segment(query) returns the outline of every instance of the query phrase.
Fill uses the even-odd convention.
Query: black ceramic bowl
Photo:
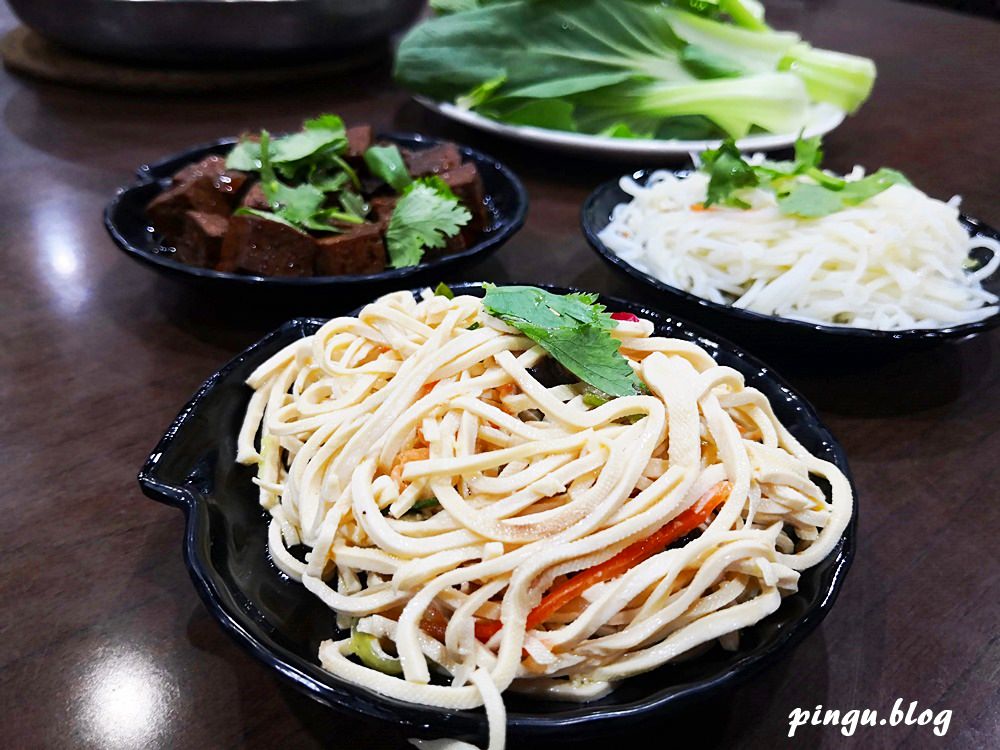
[[[179,507],[185,512],[184,557],[200,596],[221,625],[257,659],[322,703],[401,726],[411,736],[441,736],[483,740],[487,723],[482,711],[451,711],[405,703],[344,682],[317,666],[319,641],[338,635],[331,612],[299,584],[288,579],[271,564],[267,550],[267,515],[259,506],[251,468],[234,463],[238,430],[251,393],[243,381],[258,364],[291,342],[314,332],[324,321],[306,318],[290,321],[246,350],[206,381],[173,422],[137,476],[143,490],[150,498]],[[759,669],[777,661],[816,627],[833,605],[855,550],[856,514],[838,544],[822,563],[802,573],[798,592],[784,599],[778,611],[742,633],[739,652],[728,652],[716,647],[693,659],[626,680],[606,698],[587,704],[549,702],[506,695],[510,736],[595,736],[632,724],[744,680]],[[805,447],[849,474],[844,453],[807,402],[764,365],[731,344],[685,322],[624,300],[601,298],[610,310],[631,312],[653,321],[659,333],[692,341],[706,348],[720,364],[735,368],[768,397],[778,417]],[[482,295],[480,284],[453,284],[455,292]]]
[[[139,182],[121,189],[105,209],[104,223],[113,240],[129,256],[155,270],[174,278],[231,290],[263,289],[296,294],[315,292],[349,291],[353,293],[366,288],[390,285],[410,277],[437,276],[451,268],[486,256],[510,239],[523,226],[528,204],[527,194],[519,179],[504,165],[486,154],[465,146],[458,146],[465,160],[474,162],[483,180],[485,201],[491,221],[477,243],[461,251],[429,259],[416,266],[386,270],[377,274],[300,277],[265,277],[223,272],[186,264],[173,259],[173,250],[163,245],[159,236],[152,231],[146,209],[149,202],[169,185],[170,179],[181,168],[211,155],[228,153],[236,142],[236,138],[226,138],[210,144],[202,145],[138,168]],[[440,144],[441,140],[414,134],[381,134],[379,138],[413,150],[421,150]]]
[[[710,301],[665,283],[626,262],[604,244],[598,235],[609,224],[614,207],[631,199],[621,188],[617,178],[602,184],[592,192],[583,205],[581,216],[582,228],[590,244],[605,262],[655,291],[657,304],[743,343],[762,344],[766,349],[803,347],[807,349],[875,351],[888,354],[927,347],[948,340],[959,340],[982,332],[1000,325],[1000,312],[981,321],[937,329],[915,329],[890,331],[817,324],[757,313]],[[1000,233],[974,219],[962,215],[961,220],[971,236],[980,235],[1000,239]],[[985,279],[983,285],[989,291],[1000,295],[1000,270]],[[638,182],[643,183],[653,170],[640,170],[630,175]],[[972,260],[980,266],[989,260],[989,254],[977,258],[974,253]],[[677,175],[687,174],[689,170],[676,170]]]

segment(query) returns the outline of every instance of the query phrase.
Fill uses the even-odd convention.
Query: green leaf
[[[875,172],[857,181],[846,182],[840,193],[844,202],[850,205],[857,205],[896,184],[911,185],[909,181],[901,172],[888,168],[881,168]]]
[[[386,146],[373,146],[367,149],[364,155],[364,160],[372,174],[380,178],[390,185],[398,193],[402,193],[413,181],[406,168],[404,160],[398,147],[394,145]]]
[[[324,193],[335,193],[341,191],[346,185],[349,180],[348,175],[343,172],[330,173],[323,171],[316,171],[308,177],[308,183],[317,189]]]
[[[306,121],[304,130],[278,138],[273,141],[272,164],[288,164],[316,156],[319,152],[328,151],[334,153],[345,151],[347,147],[346,131],[340,118],[330,115],[325,115],[314,120]]]
[[[608,333],[616,324],[596,300],[596,295],[579,293],[564,295],[554,295],[538,288],[521,286],[499,287],[487,285],[483,304],[486,311],[519,330],[541,346],[556,360],[584,382],[612,396],[628,396],[643,392],[644,386],[619,351],[620,343]]]
[[[259,171],[260,167],[260,146],[258,142],[247,140],[240,140],[233,148],[227,156],[225,165],[227,169],[246,171]]]
[[[598,135],[609,137],[631,139],[640,138],[649,136],[641,134],[635,132],[629,124],[625,122],[616,122],[608,126],[598,133]]]
[[[565,295],[555,295],[539,288],[528,286],[498,286],[489,285],[484,303],[492,314],[505,320],[509,319],[530,322],[545,328],[554,328],[584,324],[608,330],[617,326],[604,306],[597,302],[598,295],[590,293],[572,293]]]
[[[456,103],[459,107],[471,109],[481,106],[491,99],[496,92],[500,89],[507,80],[507,76],[504,72],[495,77],[483,82],[472,89],[466,94],[456,97]]]
[[[794,145],[795,160],[796,172],[802,172],[811,168],[818,167],[822,161],[824,153],[821,144],[821,136],[816,136],[809,138],[803,138],[800,136],[796,141]]]
[[[370,210],[370,206],[361,195],[352,192],[348,190],[344,190],[339,194],[338,199],[339,203],[346,213],[362,220],[367,216]]]
[[[772,31],[763,21],[763,7],[755,0],[529,0],[435,0],[443,14],[412,27],[399,46],[393,73],[400,83],[419,94],[443,101],[456,101],[487,116],[504,120],[518,99],[529,98],[572,106],[572,121],[580,132],[597,133],[617,122],[625,122],[635,132],[654,132],[666,118],[696,116],[705,118],[735,138],[757,129],[778,132],[796,131],[806,123],[811,99],[859,102],[866,97],[875,72],[870,60],[849,55],[831,56],[803,45],[797,33]],[[521,124],[539,124],[525,121],[531,110],[519,114]]]
[[[447,238],[457,235],[459,230],[471,220],[471,214],[453,197],[444,194],[438,189],[439,177],[437,181],[425,179],[414,181],[404,192],[393,211],[386,233],[386,242],[391,267],[396,268],[418,265],[426,248],[439,248],[445,246]]]
[[[686,69],[698,78],[703,79],[737,77],[745,72],[744,68],[732,60],[726,57],[695,44],[689,44],[681,50],[680,59]]]
[[[266,220],[282,224],[299,232],[304,233],[301,227],[296,226],[279,215],[274,213],[243,206],[234,211],[234,215],[251,215]]]
[[[704,151],[701,155],[702,169],[711,176],[704,205],[708,207],[717,203],[734,207],[747,208],[748,204],[737,197],[734,192],[740,189],[757,186],[760,180],[753,167],[745,161],[732,140],[727,138],[718,149]]]
[[[778,195],[778,204],[782,213],[808,218],[817,218],[862,203],[896,184],[910,185],[909,181],[899,171],[883,168],[862,179],[855,181],[841,181],[833,187],[802,182],[794,182],[786,186]]]
[[[430,7],[436,12],[440,14],[445,14],[461,12],[476,9],[481,6],[479,0],[431,0]]]
[[[843,203],[838,193],[822,186],[808,183],[795,182],[786,191],[778,196],[778,207],[783,214],[795,215],[805,218],[815,218],[827,215],[843,208]]]
[[[576,127],[573,118],[574,107],[571,103],[557,99],[530,101],[507,111],[499,117],[505,122],[517,125],[527,125],[555,130],[575,131]]]
[[[435,287],[434,292],[435,295],[444,297],[450,300],[454,298],[454,294],[450,287],[443,282],[439,282],[439,284]]]

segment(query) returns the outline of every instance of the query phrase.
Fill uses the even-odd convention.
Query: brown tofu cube
[[[210,157],[197,164],[188,166],[178,172],[171,187],[154,198],[147,207],[147,212],[155,229],[172,240],[183,232],[186,212],[193,211],[226,216],[231,213],[239,193],[248,178],[247,174],[240,171],[219,169],[221,157]]]
[[[243,207],[264,211],[270,210],[270,206],[266,198],[259,182],[251,186],[242,199],[240,205]]]
[[[200,161],[186,166],[173,175],[172,180],[172,185],[177,185],[185,183],[202,176],[209,176],[213,178],[220,176],[226,171],[225,164],[225,158],[217,155],[211,155]]]
[[[316,253],[316,239],[282,223],[251,215],[234,215],[229,222],[229,227],[223,242],[218,270],[242,272],[262,276],[312,276]]]
[[[384,232],[387,228],[393,212],[398,201],[398,196],[384,196],[373,198],[369,201],[371,208],[375,224],[379,226],[380,231]]]
[[[446,182],[464,206],[468,208],[473,217],[467,228],[482,232],[489,224],[489,216],[484,200],[484,190],[482,180],[474,164],[469,162],[441,175],[442,179]]]
[[[315,272],[317,276],[367,274],[378,273],[386,269],[386,251],[381,232],[377,225],[367,223],[355,226],[343,233],[321,237],[317,241]]]
[[[439,251],[443,254],[448,254],[461,251],[467,248],[465,232],[461,231],[453,237],[447,238],[446,245]]]
[[[348,146],[347,150],[344,156],[349,163],[360,165],[363,161],[363,156],[365,152],[373,143],[374,137],[373,128],[369,125],[362,125],[349,128],[346,131]]]
[[[194,211],[186,211],[183,230],[175,245],[176,249],[175,258],[187,264],[202,267],[215,268],[219,262],[222,244],[228,228],[229,219],[224,216]]]
[[[444,173],[458,168],[462,162],[462,157],[456,145],[448,142],[433,147],[416,151],[402,150],[404,161],[411,176],[418,177]]]

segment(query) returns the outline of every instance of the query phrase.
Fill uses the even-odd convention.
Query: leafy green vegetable
[[[519,330],[541,346],[557,361],[586,383],[611,396],[628,396],[643,392],[644,386],[619,351],[620,343],[608,333],[617,324],[597,301],[597,295],[580,293],[558,296],[534,287],[520,286],[497,287],[488,284],[483,304],[487,312]]]
[[[461,107],[471,109],[478,107],[486,103],[501,86],[506,82],[507,78],[506,74],[501,74],[478,85],[469,92],[456,98],[456,104]]]
[[[231,169],[245,171],[257,171],[261,168],[260,155],[260,148],[259,143],[249,140],[240,140],[227,155],[225,167]]]
[[[461,206],[452,192],[439,177],[418,179],[405,189],[392,214],[386,233],[386,243],[391,267],[396,268],[418,265],[422,259],[425,248],[439,248],[445,246],[447,238],[455,236],[463,226],[472,219],[468,210]]]
[[[450,287],[443,282],[439,282],[434,290],[434,294],[438,296],[442,296],[450,300],[454,298],[454,294]]]
[[[727,139],[718,149],[704,151],[701,155],[703,169],[711,175],[704,204],[706,208],[717,203],[747,209],[750,205],[735,196],[734,192],[743,188],[756,186],[759,182],[757,174],[753,167],[743,160],[742,156],[732,140]]]
[[[719,204],[741,208],[751,207],[737,195],[740,189],[759,186],[776,193],[779,208],[783,213],[808,218],[817,218],[861,203],[895,184],[911,184],[900,172],[885,167],[859,180],[848,181],[821,171],[820,166],[823,155],[820,137],[806,139],[800,138],[795,143],[795,158],[791,161],[766,161],[759,165],[751,165],[745,161],[733,142],[727,139],[718,149],[701,152],[702,170],[710,175],[705,206]]]
[[[362,223],[364,218],[354,213],[347,213],[324,207],[327,195],[319,188],[309,182],[290,187],[277,178],[272,164],[270,134],[266,130],[261,132],[258,148],[259,170],[261,177],[260,186],[272,212],[267,212],[243,207],[234,213],[245,215],[251,215],[285,224],[300,231],[308,230],[330,232],[343,231],[330,223],[335,220],[350,223]]]
[[[327,177],[325,173],[335,167],[340,168],[340,154],[347,150],[346,130],[342,119],[334,115],[326,114],[304,122],[302,130],[272,139],[270,143],[269,154],[272,168],[288,180],[302,181],[308,179],[315,182]],[[259,171],[261,167],[261,142],[243,138],[230,152],[226,161],[227,168],[248,171]]]
[[[899,171],[883,168],[857,181],[840,181],[840,185],[820,185],[798,182],[794,182],[778,192],[778,205],[783,213],[796,215],[806,218],[814,218],[827,215],[861,203],[896,184],[910,185],[909,181]]]
[[[764,23],[762,6],[755,0],[560,0],[434,0],[434,7],[442,14],[417,25],[404,38],[398,50],[394,75],[403,84],[415,92],[441,100],[453,101],[501,121],[581,132],[651,136],[678,118],[699,118],[703,132],[716,127],[737,138],[756,128],[783,133],[803,127],[811,101],[827,101],[854,111],[870,93],[875,69],[870,60],[811,48],[794,33],[773,31]]]
[[[745,71],[742,67],[725,57],[695,44],[688,44],[680,50],[679,58],[686,69],[698,78],[704,79],[740,76]]]
[[[367,149],[364,155],[364,160],[372,174],[382,179],[392,187],[397,193],[401,193],[412,183],[412,179],[407,169],[401,153],[398,147],[394,145],[387,146],[373,146]]]

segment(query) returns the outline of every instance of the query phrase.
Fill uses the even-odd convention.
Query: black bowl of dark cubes
[[[319,237],[254,215],[234,214],[241,207],[264,210],[267,205],[254,174],[225,169],[225,157],[239,139],[228,138],[202,145],[137,169],[138,182],[120,189],[105,211],[105,225],[116,245],[132,258],[172,279],[242,301],[255,292],[275,300],[321,300],[347,306],[357,295],[370,299],[372,295],[422,282],[434,283],[498,249],[523,225],[528,203],[524,187],[513,172],[495,159],[472,148],[417,134],[373,134],[368,125],[348,129],[350,148],[344,159],[356,162],[371,143],[398,145],[411,176],[440,175],[472,215],[472,221],[441,250],[427,250],[420,264],[396,269],[387,266],[384,232],[396,198],[376,182],[365,185],[372,220],[348,232]]]

